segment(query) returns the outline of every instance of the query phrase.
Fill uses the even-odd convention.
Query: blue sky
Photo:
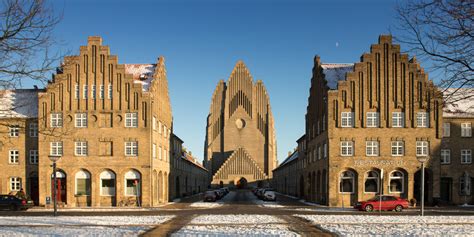
[[[57,49],[77,54],[80,45],[87,45],[87,36],[98,35],[103,37],[103,43],[110,46],[112,54],[118,55],[120,63],[155,63],[158,56],[163,55],[166,61],[174,120],[174,132],[185,141],[184,145],[202,160],[206,120],[213,91],[220,78],[227,80],[236,62],[242,59],[250,70],[254,80],[261,79],[267,87],[275,120],[278,146],[278,158],[280,162],[286,157],[288,151],[297,146],[295,141],[304,133],[304,121],[314,55],[319,54],[323,62],[356,62],[364,52],[369,51],[370,45],[376,43],[379,35],[388,33],[390,27],[396,24],[394,6],[395,0],[325,1],[216,1],[95,1],[52,1],[56,10],[63,13],[63,19],[54,32],[57,39],[62,42]]]

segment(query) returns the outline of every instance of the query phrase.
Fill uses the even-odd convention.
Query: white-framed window
[[[138,113],[126,113],[125,122],[125,127],[138,127]]]
[[[29,136],[32,137],[37,137],[38,135],[38,123],[34,122],[33,122],[29,124]]]
[[[62,113],[51,113],[50,116],[50,123],[51,127],[62,127],[63,122],[62,121]]]
[[[353,127],[353,113],[351,112],[342,112],[341,115],[341,127]]]
[[[441,149],[441,155],[440,153],[441,158],[440,163],[443,164],[450,164],[451,162],[451,160],[450,149]]]
[[[472,150],[468,149],[462,149],[461,152],[461,164],[471,164],[472,162]]]
[[[88,154],[88,145],[86,141],[76,141],[75,144],[75,155],[78,156],[87,156]]]
[[[138,142],[134,141],[128,141],[130,142],[125,142],[125,155],[128,156],[138,156]]]
[[[116,190],[116,178],[115,173],[111,172],[113,171],[105,170],[107,171],[103,171],[100,175],[100,179],[101,183],[100,185],[101,189],[100,192],[101,196],[115,196]]]
[[[19,177],[10,177],[10,191],[20,191],[22,186],[21,178]]]
[[[394,156],[403,156],[404,154],[404,142],[402,141],[392,141],[391,144],[391,155]]]
[[[471,124],[470,122],[468,123],[461,123],[461,137],[471,137],[472,135],[472,131]]]
[[[92,99],[96,99],[96,85],[91,85],[91,97]]]
[[[105,91],[104,85],[100,85],[99,88],[99,99],[104,99],[105,92],[104,89]]]
[[[377,112],[367,112],[367,122],[366,120],[367,127],[379,127],[379,113]]]
[[[63,145],[61,141],[56,141],[54,142],[50,142],[50,155],[55,156],[62,156],[63,152]]]
[[[162,134],[162,125],[161,121],[159,121],[158,130],[159,134]]]
[[[351,141],[341,141],[341,156],[353,156],[353,142]]]
[[[80,88],[78,84],[75,84],[75,88],[74,97],[76,99],[80,99]]]
[[[390,173],[389,178],[389,192],[392,193],[403,193],[404,191],[404,174],[400,171],[394,171]]]
[[[427,141],[417,141],[416,144],[416,156],[428,156],[429,152],[429,142]]]
[[[402,112],[392,112],[392,127],[404,127],[404,113]]]
[[[83,99],[87,99],[88,97],[88,85],[83,85]]]
[[[377,141],[366,141],[366,156],[378,156],[379,154],[379,142]]]
[[[327,159],[328,155],[328,150],[327,143],[324,143],[323,147],[324,159]]]
[[[18,125],[13,125],[15,126],[10,126],[9,129],[9,136],[12,137],[18,137],[20,132],[20,129]]]
[[[450,137],[450,124],[449,122],[445,122],[444,124],[443,122],[443,137]]]
[[[162,160],[163,156],[162,158],[162,148],[160,145],[159,147],[158,150],[159,148],[158,152],[159,160]]]
[[[19,162],[19,151],[17,150],[9,150],[9,163],[12,164],[18,164]]]
[[[157,151],[156,147],[157,149],[157,147],[155,143],[153,143],[152,148],[152,155],[153,159],[156,159],[157,157],[157,153],[156,155]]]
[[[91,192],[91,177],[89,172],[84,170],[81,170],[77,172],[75,176],[75,184],[76,182],[75,191],[75,195],[90,196]]]
[[[30,150],[29,153],[29,163],[32,164],[38,164],[38,159],[39,157],[38,150]]]
[[[380,178],[379,177],[379,173],[376,171],[369,171],[365,174],[364,191],[366,193],[378,193],[379,191],[379,182]]]
[[[140,196],[140,182],[141,176],[138,172],[134,170],[129,170],[125,175],[125,182],[126,186],[125,191],[125,196]]]
[[[80,128],[86,128],[87,126],[87,113],[76,113],[75,116],[75,127]]]
[[[113,88],[112,84],[109,84],[108,87],[108,99],[112,99],[113,97]]]
[[[429,114],[426,112],[417,112],[416,118],[417,126],[418,127],[425,127],[423,128],[429,127],[429,118],[428,120]]]
[[[153,130],[156,130],[156,118],[154,115],[152,118],[152,126]]]
[[[340,175],[339,188],[339,192],[342,193],[352,193],[354,192],[355,180],[355,174],[351,171],[348,170],[343,172]]]

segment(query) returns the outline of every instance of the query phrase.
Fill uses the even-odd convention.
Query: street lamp
[[[421,170],[422,174],[421,197],[421,215],[424,216],[424,201],[425,177],[425,168],[424,163],[430,158],[427,156],[417,156],[417,160],[421,163],[422,168]]]
[[[58,155],[48,155],[49,159],[53,162],[52,168],[53,166],[53,200],[54,212],[54,216],[57,216],[57,197],[56,199],[57,191],[57,183],[56,166],[56,162],[62,157]]]

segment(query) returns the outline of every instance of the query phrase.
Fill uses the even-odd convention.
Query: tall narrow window
[[[324,159],[327,159],[328,155],[328,149],[326,141],[323,146],[324,154]]]
[[[50,123],[51,127],[62,127],[62,113],[51,113],[50,116]]]
[[[164,149],[164,161],[167,161],[168,159],[168,150],[166,149]]]
[[[12,164],[18,164],[19,162],[19,151],[17,150],[9,150],[9,163]]]
[[[451,149],[441,149],[441,159],[440,163],[443,164],[449,164],[451,163],[450,150]]]
[[[105,94],[104,89],[104,85],[100,85],[99,95],[99,99],[104,99],[104,92]]]
[[[88,85],[83,85],[83,99],[87,99],[88,97]]]
[[[366,156],[378,156],[379,154],[379,142],[377,141],[366,141]]]
[[[164,125],[163,132],[164,134],[164,136],[166,139],[168,134],[166,125]]]
[[[126,113],[125,123],[125,127],[138,127],[138,113]]]
[[[317,146],[318,152],[318,159],[322,159],[323,158],[322,153],[321,145],[320,147],[319,145]]]
[[[83,128],[87,127],[87,113],[76,113],[75,116],[75,127],[79,128]]]
[[[152,155],[153,159],[156,159],[157,158],[157,154],[155,153],[157,153],[156,144],[153,143],[152,148]]]
[[[88,152],[88,148],[87,143],[86,141],[77,141],[79,142],[75,142],[75,155],[78,156],[87,156]]]
[[[92,85],[91,88],[91,97],[92,99],[96,99],[96,85]]]
[[[402,112],[393,112],[392,115],[392,127],[404,127],[404,113]]]
[[[472,162],[472,150],[468,149],[462,149],[461,152],[461,164],[471,164]]]
[[[63,152],[62,142],[51,142],[50,145],[50,155],[55,156],[62,156]]]
[[[32,164],[38,164],[38,159],[39,155],[38,154],[38,150],[30,150],[29,153],[29,163]]]
[[[109,84],[108,87],[108,99],[112,99],[113,97],[113,89],[112,91],[113,88],[111,84]]]
[[[163,147],[159,146],[158,154],[159,158],[159,160],[162,160],[162,148]]]
[[[134,141],[130,141],[132,142],[125,142],[125,155],[128,156],[138,156],[138,142]]]
[[[379,127],[379,113],[377,112],[367,112],[367,127]]]
[[[79,99],[80,97],[80,88],[78,84],[75,84],[74,97],[75,99]]]
[[[404,154],[404,142],[402,141],[392,141],[391,144],[391,155],[394,156],[403,156]]]
[[[450,124],[449,122],[445,122],[444,124],[443,122],[443,137],[450,137]]]
[[[418,112],[416,117],[417,127],[422,127],[424,128],[429,127],[428,113],[426,112]]]
[[[353,127],[353,113],[351,112],[342,112],[341,115],[341,126],[344,127]]]
[[[154,115],[152,118],[152,126],[153,130],[156,130],[156,118]]]
[[[38,124],[35,122],[31,123],[29,125],[29,136],[32,137],[37,137],[38,135]]]
[[[353,142],[351,141],[342,141],[341,144],[341,156],[353,156]]]
[[[416,144],[416,156],[428,156],[429,150],[428,152],[429,146],[429,145],[428,141],[417,141]]]
[[[162,134],[162,125],[161,121],[159,121],[158,130],[159,134]]]
[[[470,137],[472,136],[472,132],[471,123],[461,123],[461,137]]]

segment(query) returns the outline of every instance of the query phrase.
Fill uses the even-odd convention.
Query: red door
[[[66,187],[67,189],[66,182],[66,178],[57,178],[56,194],[56,198],[57,202],[62,202],[66,203],[67,198]],[[54,182],[52,179],[52,190],[54,187]]]

